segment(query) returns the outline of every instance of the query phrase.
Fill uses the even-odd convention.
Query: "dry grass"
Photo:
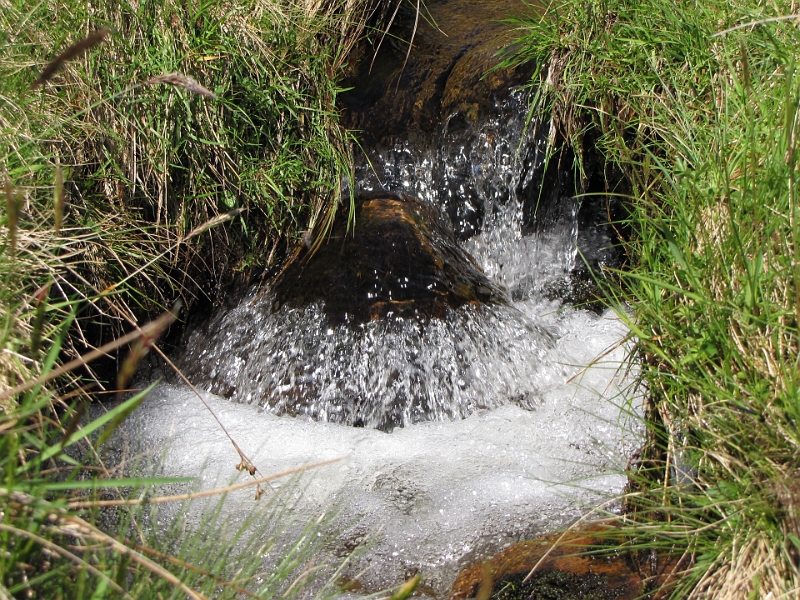
[[[787,584],[787,572],[795,571],[794,580],[799,581],[796,565],[787,564],[782,555],[785,548],[775,545],[773,540],[756,537],[745,537],[737,541],[731,555],[713,566],[705,574],[688,597],[689,600],[697,600],[711,598],[722,600],[737,600],[745,598],[757,597],[765,599],[796,598],[799,590]]]

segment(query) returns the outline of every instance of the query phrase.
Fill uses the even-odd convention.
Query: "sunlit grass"
[[[13,230],[19,232],[19,255],[58,254],[54,267],[66,288],[62,295],[93,297],[112,291],[125,293],[125,312],[136,319],[159,313],[181,296],[186,305],[228,283],[240,268],[271,265],[306,232],[321,233],[340,199],[342,180],[350,175],[349,134],[338,125],[335,103],[344,60],[366,25],[366,19],[377,3],[363,0],[298,4],[271,0],[216,2],[192,5],[171,2],[67,3],[54,7],[45,3],[17,3],[0,1],[0,175],[19,205]],[[93,330],[91,344],[115,335],[124,319],[102,306],[93,312],[82,311],[77,322]],[[186,242],[186,236],[199,225],[234,210],[231,222]],[[197,82],[197,87],[175,84],[176,79]]]
[[[597,143],[609,166],[624,177],[609,179],[609,188],[630,198],[626,246],[632,268],[622,276],[622,290],[609,290],[615,301],[632,306],[634,317],[627,319],[638,340],[637,357],[649,399],[647,423],[650,441],[630,474],[632,487],[623,524],[626,543],[642,552],[657,551],[686,556],[686,570],[674,591],[675,598],[761,598],[796,597],[800,584],[800,488],[797,483],[800,465],[798,333],[800,322],[800,225],[795,185],[800,82],[795,61],[800,49],[800,34],[792,19],[775,19],[792,13],[790,3],[764,5],[746,1],[678,4],[659,0],[574,2],[552,3],[540,18],[521,22],[524,45],[517,60],[537,59],[549,83],[539,87],[538,106],[551,110],[562,140],[577,147],[588,129],[600,133]]]

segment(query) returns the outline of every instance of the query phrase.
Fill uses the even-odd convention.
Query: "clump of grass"
[[[321,233],[332,219],[341,195],[340,182],[350,174],[350,135],[339,126],[335,106],[339,80],[346,58],[375,10],[388,4],[377,0],[319,1],[302,4],[281,0],[226,0],[194,5],[148,1],[143,2],[61,4],[57,7],[0,2],[0,171],[19,207],[9,243],[34,262],[53,257],[48,273],[59,281],[61,299],[116,296],[117,310],[110,310],[105,300],[78,315],[79,340],[86,349],[117,336],[127,316],[137,320],[158,314],[180,296],[189,307],[200,294],[214,300],[242,268],[270,266],[306,232]],[[233,215],[227,225],[187,239],[198,226],[226,214]]]
[[[181,484],[190,481],[155,477],[121,478],[108,471],[99,460],[84,457],[79,465],[63,450],[88,441],[97,431],[113,429],[116,420],[140,400],[142,393],[104,415],[69,432],[47,420],[40,404],[29,401],[0,418],[0,456],[4,477],[0,493],[0,548],[0,593],[2,597],[85,598],[121,597],[128,598],[270,598],[312,594],[318,598],[331,598],[338,589],[334,583],[336,565],[320,561],[321,551],[327,541],[325,518],[310,522],[299,535],[286,533],[292,518],[286,514],[283,496],[274,495],[232,524],[224,507],[224,494],[200,515],[198,525],[187,526],[188,502],[173,516],[161,514],[161,502],[209,495],[200,493],[163,497],[156,495],[159,486]],[[18,433],[37,432],[37,453]],[[113,515],[102,516],[98,510],[107,505],[115,506]],[[265,553],[279,554],[265,565]],[[320,579],[322,583],[309,590],[308,585]],[[283,550],[272,551],[280,539]]]
[[[647,422],[650,439],[633,468],[623,532],[630,548],[684,555],[688,566],[671,591],[675,598],[795,598],[800,589],[800,487],[796,484],[800,467],[798,329],[800,322],[800,215],[796,191],[800,38],[790,2],[766,4],[744,0],[682,4],[663,1],[568,0],[551,4],[539,15],[517,23],[523,35],[516,60],[539,60],[538,108],[549,108],[563,139],[577,149],[590,129],[610,171],[624,174],[622,180],[609,180],[609,189],[629,196],[626,247],[631,263],[619,290],[609,290],[614,302],[630,304],[635,316],[627,320],[636,337],[642,380],[649,399]]]
[[[70,320],[66,320],[50,345],[41,376],[2,393],[18,401],[5,407],[0,414],[0,467],[4,476],[0,490],[0,597],[89,598],[115,597],[136,598],[253,598],[290,597],[306,591],[307,585],[330,574],[331,580],[315,587],[317,598],[329,598],[336,592],[337,565],[320,562],[322,548],[328,541],[323,517],[312,523],[293,541],[284,534],[291,521],[283,497],[272,494],[232,527],[224,506],[225,494],[244,488],[256,489],[256,501],[263,495],[261,484],[321,465],[310,465],[217,489],[159,496],[159,486],[189,483],[191,479],[148,477],[124,478],[104,464],[98,450],[122,422],[143,400],[150,389],[144,390],[97,417],[86,420],[86,402],[72,403],[42,387],[76,365],[92,359],[91,354],[54,369]],[[141,353],[137,348],[152,345],[175,317],[170,313],[112,344],[134,342],[130,358],[136,359]],[[220,498],[216,507],[200,516],[199,524],[186,526],[187,503],[210,496]],[[262,559],[267,548],[275,544],[279,536],[285,549],[268,565]],[[185,502],[177,517],[163,516],[157,506]],[[93,353],[95,357],[112,348],[104,347]],[[265,537],[265,525],[274,535]]]

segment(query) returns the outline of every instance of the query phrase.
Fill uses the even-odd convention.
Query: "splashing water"
[[[350,569],[368,591],[385,590],[420,572],[427,589],[443,597],[460,569],[515,542],[566,526],[584,512],[623,490],[625,462],[639,443],[626,364],[625,328],[610,310],[599,315],[553,299],[552,289],[562,289],[576,263],[581,234],[595,245],[580,251],[600,250],[609,241],[600,233],[579,231],[578,202],[567,198],[544,210],[536,228],[524,227],[525,188],[544,161],[544,148],[524,126],[523,97],[513,94],[486,123],[473,125],[450,121],[432,147],[408,145],[403,140],[369,155],[379,179],[364,164],[358,169],[360,192],[384,188],[412,193],[447,212],[465,240],[462,244],[494,283],[507,289],[508,303],[450,309],[444,318],[390,318],[358,324],[329,322],[320,303],[273,308],[271,290],[253,291],[237,307],[221,312],[189,338],[181,363],[190,379],[211,392],[203,395],[234,438],[264,474],[343,456],[346,460],[315,472],[292,509],[302,525],[333,503],[342,512],[337,537],[343,554],[368,537],[372,544]],[[226,482],[238,457],[217,425],[186,387],[160,384],[127,425],[140,431],[142,448],[168,446],[165,475],[195,475],[205,467],[202,483],[206,489]],[[232,519],[248,511],[253,498],[248,491],[228,499]]]
[[[441,207],[451,219],[454,227],[462,239],[479,233],[485,216],[508,205],[514,213],[522,204],[531,182],[545,165],[546,141],[541,135],[535,135],[536,123],[527,123],[526,108],[528,100],[525,91],[515,90],[504,100],[496,103],[486,119],[473,124],[459,114],[450,117],[432,143],[417,142],[408,137],[391,138],[372,150],[356,164],[357,190],[370,192],[382,189],[410,194],[433,205]]]
[[[212,335],[205,339],[198,333],[188,341],[192,349],[182,361],[190,378],[204,382],[210,391],[244,403],[258,403],[278,414],[307,415],[317,420],[389,429],[426,420],[460,419],[481,408],[492,408],[510,399],[526,407],[535,406],[539,372],[546,352],[553,344],[552,335],[511,307],[499,306],[469,307],[451,311],[445,319],[422,320],[390,318],[353,326],[346,324],[331,326],[318,305],[297,309],[286,307],[272,313],[268,297],[262,300],[247,298],[240,306],[211,324]]]
[[[301,307],[276,307],[271,292],[253,292],[231,311],[218,315],[205,329],[194,332],[181,362],[186,375],[209,391],[243,403],[255,403],[277,414],[306,415],[316,420],[389,430],[423,421],[464,418],[476,410],[493,408],[512,401],[527,409],[537,406],[543,370],[551,368],[545,357],[554,344],[554,336],[536,313],[505,305],[468,306],[448,310],[444,318],[386,318],[361,324],[328,322],[320,302]],[[527,172],[515,157],[533,141],[524,124],[521,96],[515,95],[498,105],[495,116],[481,125],[461,127],[457,135],[445,125],[442,144],[419,159],[407,150],[378,154],[371,163],[382,166],[384,187],[413,190],[435,205],[443,194],[473,195],[482,206],[493,206],[481,233],[465,244],[489,278],[509,290],[516,301],[529,299],[556,280],[566,278],[574,265],[576,252],[577,202],[570,200],[545,232],[522,236],[522,203],[517,197],[520,173]],[[372,183],[362,164],[360,188],[369,191]]]
[[[514,304],[521,313],[538,315],[551,332],[552,346],[545,353],[537,378],[537,391],[525,407],[513,401],[489,410],[477,410],[464,419],[418,423],[386,433],[379,430],[280,416],[209,394],[203,396],[227,430],[263,474],[272,473],[342,457],[342,462],[312,471],[300,494],[289,498],[297,525],[287,539],[300,534],[302,526],[333,506],[341,515],[335,526],[335,554],[345,556],[354,546],[369,540],[369,547],[344,573],[357,579],[369,593],[402,583],[415,573],[421,573],[427,589],[444,598],[461,568],[506,548],[509,544],[565,527],[593,506],[598,506],[623,489],[626,479],[623,473],[628,458],[640,442],[625,363],[627,330],[610,311],[602,315],[575,309],[558,310],[558,303],[528,300]],[[132,450],[169,448],[164,455],[164,476],[201,476],[203,490],[228,484],[239,459],[217,423],[186,387],[161,383],[126,425],[139,443],[127,441]],[[229,496],[225,511],[234,522],[253,509],[252,490],[246,490]]]

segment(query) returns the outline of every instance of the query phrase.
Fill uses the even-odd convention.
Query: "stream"
[[[292,487],[297,528],[325,510],[339,511],[333,526],[342,553],[369,539],[369,546],[348,568],[366,593],[395,585],[420,572],[426,593],[444,597],[461,569],[518,541],[562,528],[624,490],[626,462],[641,442],[626,329],[614,312],[594,302],[591,270],[617,264],[613,235],[597,204],[578,201],[571,171],[553,173],[547,163],[547,123],[526,125],[527,92],[509,80],[492,84],[505,93],[485,93],[481,102],[447,99],[452,80],[439,82],[440,94],[423,94],[427,62],[414,56],[457,56],[446,72],[458,75],[460,62],[473,50],[494,56],[469,36],[491,39],[500,29],[488,18],[470,34],[450,32],[445,43],[423,24],[415,53],[400,71],[404,48],[395,48],[360,80],[368,94],[343,99],[351,124],[365,130],[365,153],[357,159],[356,196],[387,192],[410,195],[452,224],[453,241],[498,292],[488,302],[471,301],[423,314],[418,305],[391,297],[379,318],[356,319],[346,311],[334,319],[323,288],[311,301],[281,303],[273,284],[254,286],[234,308],[223,308],[189,335],[178,363],[240,446],[263,475],[334,458],[343,459],[304,476],[301,493]],[[128,448],[165,448],[163,474],[200,476],[205,490],[234,480],[238,455],[218,425],[189,388],[172,378],[160,383],[126,424]],[[391,117],[372,127],[369,114],[400,114],[404,108],[387,113],[384,82],[411,77],[402,87],[412,96],[400,130]],[[456,27],[460,4],[473,4],[487,10],[491,2],[432,2],[439,28]],[[226,509],[234,522],[253,506],[252,489],[230,495]],[[515,3],[499,3],[491,10],[500,11]]]

